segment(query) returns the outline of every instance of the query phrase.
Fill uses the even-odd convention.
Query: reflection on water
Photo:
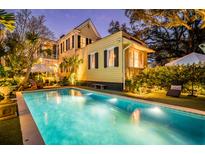
[[[42,113],[44,114],[44,120],[46,125],[48,125],[48,116],[47,112]]]
[[[131,115],[132,122],[137,123],[140,121],[140,111],[141,110],[138,109],[134,110],[134,111]]]
[[[69,91],[69,94],[72,96],[82,96],[82,95],[81,91],[72,89]]]
[[[49,103],[49,100],[52,100],[54,97],[56,100],[56,104],[60,104],[61,102],[61,98],[60,94],[56,91],[50,91],[46,93],[46,99]]]

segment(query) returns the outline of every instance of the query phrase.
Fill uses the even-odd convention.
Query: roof
[[[140,40],[134,37],[127,33],[123,31],[122,32],[124,37],[130,40],[132,40],[138,43],[139,44],[144,45],[142,46],[146,46],[146,44]]]
[[[68,34],[73,31],[74,30],[79,30],[79,31],[84,27],[89,24],[92,28],[97,37],[101,38],[101,36],[97,30],[95,26],[90,18],[89,18],[83,22],[79,25],[74,28],[73,30],[68,33]],[[65,36],[64,34],[60,36],[60,39],[66,36],[67,34]]]
[[[97,37],[98,36],[100,39],[101,37],[95,26],[90,18],[89,18],[76,27],[73,29],[79,30],[89,24],[90,24],[94,31]]]
[[[119,32],[116,32],[112,34],[106,36],[96,41],[91,44],[87,45],[89,46],[94,45],[92,44],[98,43],[105,39],[106,38],[108,38],[114,35],[117,35],[117,33],[121,33],[123,38],[125,38],[129,40],[134,44],[135,44],[139,45],[137,46],[143,49],[142,50],[146,51],[147,53],[151,53],[156,52],[148,47],[147,46],[146,44],[139,40],[126,33],[122,31],[117,31]]]
[[[148,53],[154,53],[155,51],[148,47],[145,43],[140,40],[138,40],[138,39],[134,37],[129,34],[122,31],[123,37],[138,45],[138,47],[142,48],[142,50],[146,51]]]
[[[166,64],[164,65],[166,66],[181,65],[186,65],[190,64],[188,65],[195,64],[199,64],[200,62],[205,63],[205,55],[203,54],[201,54],[193,52],[187,55],[177,59]]]

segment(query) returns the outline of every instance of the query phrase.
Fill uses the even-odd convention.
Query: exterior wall
[[[68,34],[58,40],[59,52],[59,59],[58,64],[60,64],[63,60],[64,57],[70,57],[76,54],[77,54],[83,58],[84,60],[84,57],[82,57],[82,49],[84,49],[86,45],[86,38],[92,39],[92,43],[93,43],[99,38],[95,34],[91,27],[91,26],[86,25],[79,30],[74,30],[72,31]],[[83,41],[84,43],[81,42],[81,48],[78,48],[78,35],[82,36],[81,37],[81,39],[85,39]],[[66,41],[69,37],[70,39],[70,43],[71,49],[66,50]],[[64,72],[61,72],[59,68],[59,75],[62,77],[66,75],[68,73]],[[72,48],[72,38],[73,34],[75,36],[74,43],[74,48]],[[64,49],[61,54],[61,43],[63,44],[64,41]],[[82,74],[81,72],[80,74]],[[84,77],[84,74],[83,75]]]
[[[82,66],[79,69],[83,71],[78,71],[80,72],[79,79],[83,81],[87,81],[106,82],[121,83],[123,82],[122,77],[122,32],[119,32],[104,38],[82,49],[82,51],[80,55],[80,57],[82,57],[84,62]],[[119,66],[117,67],[108,67],[104,68],[104,50],[105,50],[112,47],[119,47]],[[93,52],[98,52],[98,69],[88,69],[88,54],[92,53]]]

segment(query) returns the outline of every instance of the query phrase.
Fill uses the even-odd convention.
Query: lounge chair
[[[169,96],[175,97],[179,97],[181,93],[182,89],[182,85],[171,85],[171,87],[168,91],[166,95]]]

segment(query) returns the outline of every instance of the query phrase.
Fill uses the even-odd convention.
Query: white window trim
[[[97,53],[97,51],[95,51],[90,53],[89,52],[90,58],[90,69],[96,69],[95,66],[95,53]],[[94,56],[94,67],[92,68],[91,60],[91,56]]]
[[[115,64],[112,65],[114,66],[110,66],[109,63],[109,51],[112,50],[114,51],[114,48],[117,46],[111,46],[113,47],[106,48],[107,52],[107,58],[106,56],[107,60],[107,68],[114,68],[115,66],[114,67]],[[115,60],[115,59],[114,58],[114,60]],[[114,63],[115,63],[115,62],[114,61]]]

